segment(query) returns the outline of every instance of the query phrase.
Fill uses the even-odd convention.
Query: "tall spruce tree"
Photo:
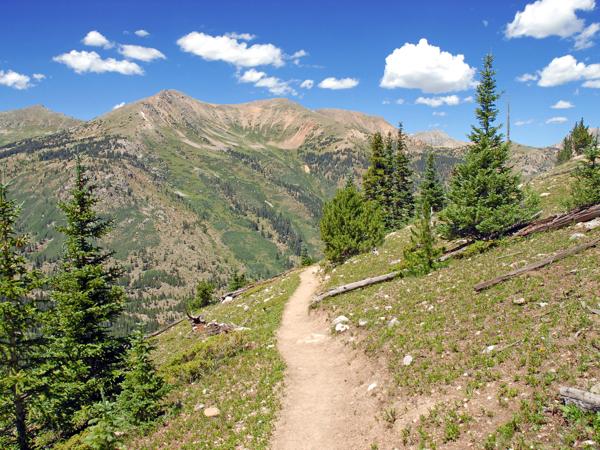
[[[16,232],[15,225],[20,211],[14,201],[7,198],[7,185],[3,183],[0,186],[0,448],[11,448],[16,444],[21,450],[30,449],[31,439],[28,420],[29,407],[39,394],[39,372],[44,342],[39,334],[40,312],[37,301],[31,295],[34,288],[38,286],[41,279],[37,273],[28,270],[24,253],[28,242],[27,237]]]
[[[123,271],[108,262],[113,253],[103,250],[98,241],[110,231],[112,222],[100,217],[95,209],[97,202],[94,192],[95,187],[91,184],[79,159],[76,165],[74,185],[70,192],[70,200],[59,205],[66,217],[67,225],[59,229],[66,237],[62,264],[59,272],[53,279],[52,299],[54,310],[50,320],[48,333],[52,336],[51,353],[54,364],[52,368],[57,377],[50,385],[46,414],[51,426],[63,436],[73,433],[84,426],[91,417],[91,405],[116,393],[118,389],[118,370],[122,363],[122,357],[125,347],[123,341],[110,335],[113,322],[123,310],[125,298],[124,290],[115,283]]]
[[[400,123],[398,129],[390,183],[390,205],[387,220],[388,229],[396,229],[407,223],[414,213],[413,178],[413,172],[410,166],[410,160],[408,154],[406,142],[406,135],[404,132],[402,123]]]
[[[435,157],[433,152],[428,152],[426,159],[426,166],[423,174],[423,178],[420,184],[419,202],[423,204],[426,202],[434,212],[439,212],[445,205],[445,193],[444,188],[438,176],[435,164]]]
[[[487,55],[484,60],[483,68],[480,72],[481,79],[477,89],[477,101],[476,116],[479,126],[473,126],[470,136],[472,144],[469,148],[464,163],[457,165],[452,176],[448,193],[448,205],[439,215],[443,223],[442,230],[448,238],[462,237],[485,238],[500,235],[513,226],[530,219],[537,204],[533,194],[526,195],[520,187],[520,176],[513,173],[508,164],[509,146],[502,142],[503,137],[494,123],[498,112],[496,105],[499,96],[496,91],[495,73],[493,69],[493,56]]]
[[[576,123],[570,133],[570,137],[572,144],[572,150],[575,155],[582,155],[593,143],[594,137],[589,130],[589,126],[584,124],[584,120],[582,117],[579,122]]]
[[[575,179],[572,188],[572,206],[577,207],[581,207],[590,206],[596,204],[600,204],[600,148],[598,142],[598,138],[594,138],[593,142],[584,150],[585,159],[579,163],[573,174]]]
[[[570,134],[563,139],[562,147],[559,151],[557,155],[557,164],[561,164],[566,162],[570,160],[573,156],[573,143]]]
[[[374,202],[383,210],[385,210],[387,190],[389,186],[386,178],[386,174],[389,170],[388,165],[388,161],[386,157],[386,150],[383,138],[381,132],[376,132],[371,139],[371,148],[370,165],[363,177],[363,185],[364,195],[367,200]]]

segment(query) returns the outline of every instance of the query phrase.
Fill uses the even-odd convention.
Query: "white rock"
[[[549,192],[544,192],[540,194],[540,197],[547,197],[551,195]]]
[[[386,305],[384,308],[384,309],[389,311],[390,309],[391,311],[392,307],[391,305]]]
[[[223,303],[229,303],[233,301],[233,297],[229,296],[226,296],[222,302]]]
[[[373,390],[377,387],[377,384],[378,383],[374,382],[370,384],[367,389],[367,392],[369,392]]]
[[[512,303],[516,305],[522,305],[526,303],[526,302],[525,298],[522,297],[520,298],[513,299]]]
[[[585,234],[581,233],[575,233],[571,235],[569,239],[572,240],[578,240],[582,238],[585,238]]]
[[[349,328],[349,326],[344,323],[337,323],[339,324],[335,325],[335,330],[336,332],[341,333],[347,331]]]
[[[368,320],[364,319],[359,319],[358,324],[359,327],[364,327],[368,324]]]
[[[599,227],[600,227],[600,217],[599,217],[590,221],[583,223],[583,228],[587,230],[593,230]]]
[[[486,348],[483,352],[484,353],[488,354],[492,352],[496,347],[495,345],[491,345],[487,347]]]
[[[216,407],[209,407],[205,409],[204,410],[204,415],[207,417],[216,417],[220,415],[220,410]]]
[[[205,405],[201,403],[200,403],[196,405],[195,404],[194,411],[196,411],[197,412],[203,409],[204,409]]]
[[[394,317],[387,323],[388,328],[391,328],[397,326],[399,324],[399,320],[395,317]]]
[[[546,302],[540,302],[539,304],[540,308],[541,306],[542,308],[547,306],[549,304]]]
[[[332,326],[336,326],[339,324],[345,323],[349,322],[349,320],[346,316],[342,315],[341,315],[337,317],[332,321]]]
[[[244,304],[243,309],[245,312],[249,310],[250,309],[249,306],[245,305]]]
[[[403,365],[405,366],[409,366],[413,361],[413,357],[410,355],[406,355],[403,359]]]

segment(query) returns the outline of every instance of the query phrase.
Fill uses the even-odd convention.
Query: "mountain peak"
[[[457,148],[463,147],[467,145],[466,142],[457,140],[448,135],[446,132],[440,129],[430,129],[432,130],[423,131],[415,133],[411,135],[412,138],[432,147]]]

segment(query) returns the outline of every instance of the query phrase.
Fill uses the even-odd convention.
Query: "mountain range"
[[[61,253],[62,238],[55,228],[63,219],[56,202],[66,198],[73,174],[74,154],[81,153],[99,193],[101,210],[114,218],[114,229],[107,242],[126,271],[121,283],[127,288],[132,303],[127,307],[132,323],[141,320],[155,326],[170,320],[181,310],[182,300],[191,295],[197,279],[211,279],[221,286],[239,270],[254,278],[268,277],[296,264],[303,246],[313,255],[319,255],[318,222],[322,205],[351,173],[358,177],[368,164],[369,137],[375,132],[395,133],[395,128],[383,119],[356,112],[334,109],[311,110],[287,99],[270,99],[235,105],[218,105],[201,102],[174,90],[166,90],[88,121],[78,121],[40,106],[0,113],[0,156],[13,183],[12,192],[23,204],[22,227],[32,235],[35,264],[50,271]],[[425,152],[433,151],[442,176],[447,177],[453,165],[462,159],[468,143],[454,140],[438,129],[411,135],[407,145],[417,172],[423,167]],[[529,177],[554,166],[555,149],[540,149],[513,144],[512,163]]]

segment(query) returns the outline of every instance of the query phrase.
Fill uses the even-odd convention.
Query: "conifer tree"
[[[415,224],[411,229],[411,246],[403,252],[408,272],[414,275],[424,275],[435,269],[437,259],[441,254],[441,250],[435,247],[435,241],[436,241],[431,222],[431,207],[426,199],[418,205],[418,216]]]
[[[21,450],[29,449],[31,445],[28,417],[29,407],[39,394],[39,372],[44,342],[39,334],[39,325],[41,314],[36,301],[31,296],[33,289],[39,286],[40,278],[38,274],[28,270],[24,254],[28,241],[27,237],[16,233],[15,224],[19,214],[19,209],[13,200],[7,199],[7,185],[3,183],[0,186],[0,432],[0,447],[7,448],[16,444]]]
[[[334,263],[341,263],[350,257],[362,252],[367,251],[378,245],[382,242],[385,230],[380,209],[376,203],[365,199],[352,183],[338,191],[333,199],[324,205],[323,214],[320,224],[321,238],[325,245],[324,255]]]
[[[584,150],[585,160],[581,161],[574,172],[574,176],[575,180],[572,189],[572,202],[574,207],[581,207],[590,206],[596,204],[600,204],[600,148],[596,137],[593,142]]]
[[[492,67],[493,59],[492,55],[486,55],[480,81],[477,89],[477,103],[476,116],[480,126],[472,126],[471,143],[464,162],[455,167],[447,196],[449,205],[439,214],[443,223],[442,231],[449,238],[462,237],[485,238],[500,235],[513,226],[532,218],[537,202],[533,194],[527,195],[520,187],[520,176],[513,173],[508,164],[509,148],[494,122],[498,112],[496,105],[499,96],[496,92],[495,72]]]
[[[364,195],[367,200],[374,202],[382,209],[386,206],[386,197],[388,185],[386,178],[386,174],[389,170],[383,138],[380,132],[376,132],[371,139],[371,148],[370,165],[363,177],[363,185]]]
[[[574,155],[580,155],[584,153],[593,143],[594,137],[589,131],[589,127],[584,124],[583,117],[581,120],[575,124],[574,128],[570,131],[570,137],[572,144],[572,151]]]
[[[213,295],[215,288],[214,284],[212,282],[205,280],[201,280],[196,284],[196,289],[194,301],[191,308],[203,308],[209,305],[213,300]]]
[[[414,211],[413,180],[413,172],[410,166],[406,142],[406,135],[403,130],[403,126],[401,122],[398,128],[395,155],[394,153],[393,169],[391,179],[390,195],[391,199],[387,221],[387,225],[388,229],[396,229],[405,224],[412,216]]]
[[[573,145],[572,140],[570,135],[563,138],[563,144],[562,149],[560,149],[557,155],[557,164],[561,164],[566,162],[570,160],[573,156]]]
[[[419,199],[421,203],[428,203],[434,212],[439,212],[445,205],[445,195],[444,188],[438,176],[435,165],[435,158],[433,152],[428,152],[426,159],[426,165],[420,187]]]
[[[124,349],[122,341],[110,335],[112,323],[123,310],[125,295],[123,289],[116,284],[122,270],[118,267],[109,265],[110,252],[103,250],[98,241],[109,232],[112,222],[100,217],[95,210],[97,199],[94,194],[95,187],[91,184],[78,158],[76,166],[74,185],[71,190],[69,201],[58,204],[66,216],[67,225],[58,229],[66,236],[62,265],[59,272],[53,280],[52,300],[54,309],[50,319],[48,334],[52,336],[51,347],[53,365],[51,369],[56,375],[56,380],[49,387],[48,403],[46,410],[51,426],[67,435],[84,426],[88,419],[89,407],[106,395],[109,399],[118,389],[117,375]]]
[[[139,331],[132,335],[131,346],[126,355],[126,369],[124,379],[120,386],[122,390],[117,399],[117,409],[130,424],[135,426],[150,422],[159,417],[162,412],[162,406],[161,402],[167,391],[167,386],[164,381],[157,373],[150,357],[151,353],[154,348],[152,343]]]

